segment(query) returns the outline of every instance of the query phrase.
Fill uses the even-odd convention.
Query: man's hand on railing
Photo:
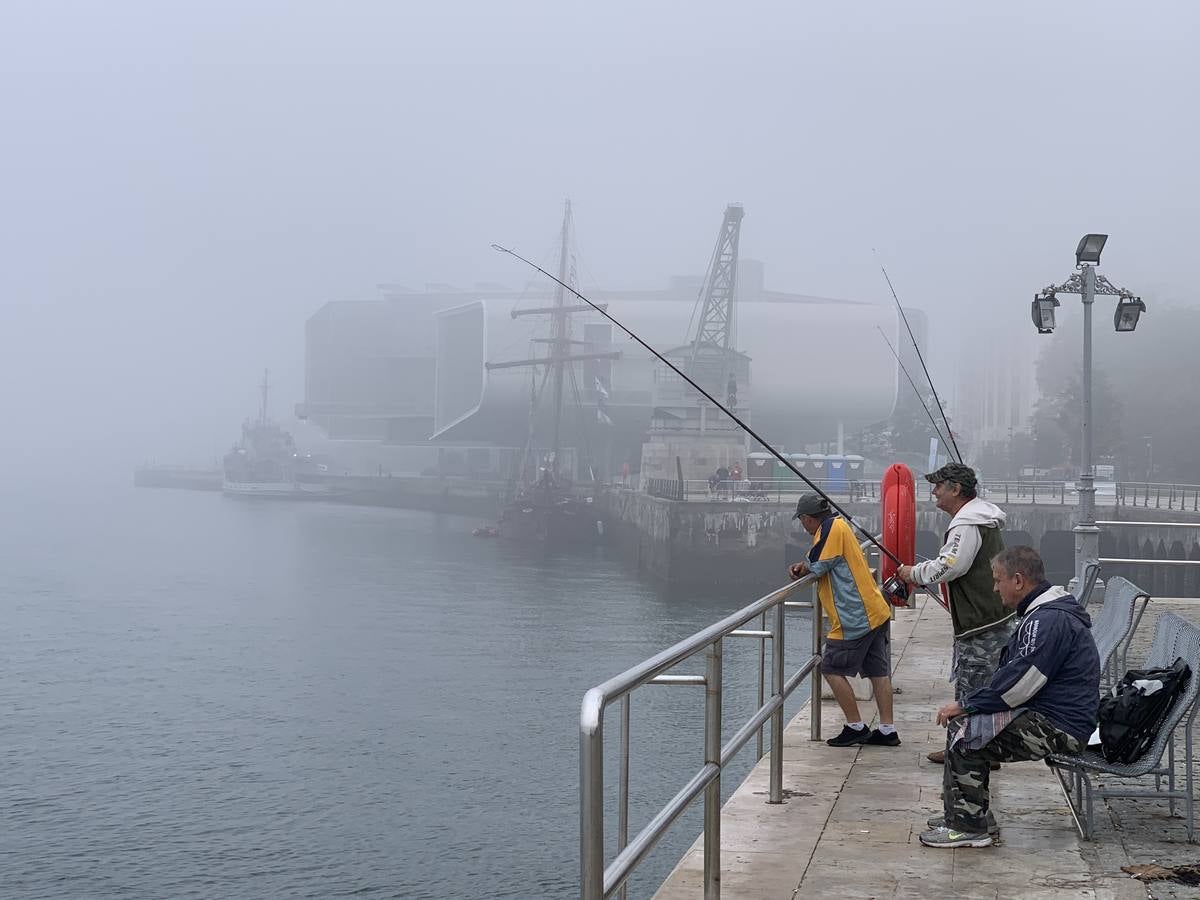
[[[807,575],[810,571],[806,562],[801,561],[792,564],[789,568],[789,573],[792,580],[797,580]]]

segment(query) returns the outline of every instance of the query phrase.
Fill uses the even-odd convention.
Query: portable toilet
[[[846,479],[851,491],[856,483],[862,481],[864,477],[864,466],[865,460],[863,456],[856,454],[850,454],[845,457],[846,463]]]
[[[829,477],[828,462],[827,454],[819,453],[808,454],[808,469],[805,474],[819,484],[827,481]]]
[[[774,478],[776,460],[771,454],[764,452],[752,452],[747,455],[747,465],[745,475],[750,481],[769,481]]]
[[[830,492],[845,493],[847,489],[846,468],[846,460],[844,456],[833,454],[826,457],[827,475]]]
[[[809,455],[804,453],[790,453],[786,456],[796,468],[805,475],[809,475],[810,463]],[[797,476],[789,469],[780,463],[777,463],[777,477],[794,479]]]

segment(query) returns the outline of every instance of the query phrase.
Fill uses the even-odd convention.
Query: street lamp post
[[[1114,286],[1107,278],[1095,271],[1108,235],[1088,234],[1080,240],[1076,253],[1078,271],[1062,284],[1048,286],[1036,295],[1032,307],[1033,322],[1040,333],[1050,333],[1055,329],[1054,307],[1058,305],[1056,295],[1060,293],[1081,295],[1084,311],[1083,323],[1082,424],[1081,471],[1078,488],[1079,506],[1078,520],[1074,528],[1075,584],[1084,585],[1086,568],[1097,562],[1099,555],[1099,529],[1096,524],[1093,456],[1092,363],[1092,317],[1095,295],[1111,295],[1119,298],[1114,326],[1118,332],[1131,331],[1135,328],[1140,313],[1145,311],[1145,304],[1128,290]]]

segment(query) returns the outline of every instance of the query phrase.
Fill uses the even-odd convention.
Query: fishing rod
[[[902,305],[898,298],[886,269],[880,261],[881,269],[892,295],[928,382],[950,438],[950,443],[960,464],[964,462],[956,442],[942,403],[934,385]]]
[[[762,438],[731,410],[721,403],[675,365],[607,311],[605,307],[595,303],[564,282],[531,261],[503,246],[493,243],[491,248],[512,256],[533,268],[563,287],[615,325],[670,369],[726,415],[821,497],[885,556],[897,565],[905,564],[864,528],[856,523],[848,513],[791,462]]]
[[[943,445],[948,447],[948,443],[927,405],[924,401],[912,377],[903,363],[899,355],[882,329],[877,326],[877,329],[895,358],[901,370],[906,377],[929,419]]]

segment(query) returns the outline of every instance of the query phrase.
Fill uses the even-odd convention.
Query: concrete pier
[[[722,816],[721,896],[727,900],[826,898],[1092,898],[1129,900],[1197,896],[1197,888],[1160,880],[1146,886],[1120,870],[1121,866],[1153,862],[1169,866],[1196,861],[1198,848],[1187,843],[1184,820],[1168,817],[1166,802],[1128,799],[1097,800],[1097,839],[1091,843],[1080,839],[1055,775],[1041,762],[1007,764],[990,778],[993,807],[1002,832],[998,843],[990,848],[949,850],[924,848],[917,839],[929,816],[941,811],[941,767],[927,762],[925,753],[943,746],[945,731],[934,722],[934,710],[952,697],[949,674],[951,634],[949,615],[931,600],[922,599],[916,609],[899,611],[893,626],[894,681],[902,692],[895,697],[896,722],[903,742],[901,747],[832,748],[809,739],[809,706],[805,707],[785,730],[783,773],[786,802],[769,805],[767,759],[762,760],[725,805]],[[657,892],[656,900],[703,897],[703,853],[698,840]],[[1143,660],[1158,615],[1169,609],[1194,620],[1200,611],[1196,601],[1157,601],[1152,603],[1130,652],[1130,666]],[[836,703],[823,703],[822,734],[835,735],[843,723]],[[873,703],[859,701],[865,720],[875,717]]]

